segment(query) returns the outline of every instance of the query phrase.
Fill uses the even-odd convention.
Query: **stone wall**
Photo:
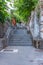
[[[2,38],[4,35],[4,26],[1,22],[0,24],[0,37]]]
[[[7,21],[4,25],[4,29],[2,28],[3,31],[1,31],[1,29],[0,30],[1,32],[0,33],[1,34],[5,33],[4,34],[2,38],[0,38],[0,50],[4,48],[8,45],[7,42],[8,44],[9,35],[11,30],[10,27],[10,23],[8,22]],[[1,27],[1,26],[0,25],[0,27]]]

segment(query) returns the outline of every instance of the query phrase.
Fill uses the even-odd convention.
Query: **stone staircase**
[[[31,35],[27,33],[27,30],[25,29],[17,29],[14,33],[14,30],[13,30],[9,40],[9,44],[7,45],[12,46],[31,46],[32,44]]]

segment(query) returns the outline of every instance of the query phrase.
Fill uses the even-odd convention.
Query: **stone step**
[[[31,39],[12,39],[9,41],[31,41]]]
[[[30,41],[10,41],[10,43],[28,43],[32,41]]]
[[[21,30],[23,29],[17,29],[17,31],[16,32],[12,32],[11,36],[9,40],[9,46],[29,46],[30,45],[31,46],[32,45],[31,36],[30,34],[27,34],[27,30],[25,29]]]
[[[16,45],[24,45],[22,46],[28,45],[32,45],[32,41],[10,41],[10,45],[14,46],[13,45],[15,46]]]
[[[10,46],[32,46],[32,43],[12,43],[14,44],[10,43]]]
[[[10,43],[13,43],[11,44],[16,43],[30,43],[32,41],[10,41]]]
[[[19,42],[23,41],[27,42],[26,41],[28,42],[32,40],[23,40],[25,39],[21,40],[19,39],[17,40],[12,40],[10,41],[15,41]]]
[[[29,39],[28,37],[17,37],[13,38],[15,40],[18,39],[16,40],[21,39],[19,40],[23,39],[26,40],[26,39],[30,40]],[[11,37],[11,39],[12,39],[12,38]]]
[[[13,36],[14,39],[14,37],[17,38],[19,37],[20,39],[20,37],[27,38],[31,36],[27,36],[23,35],[24,36],[20,35],[22,36],[18,35],[17,36]]]
[[[10,39],[10,41],[31,41],[31,39],[25,39],[19,38],[21,39]]]
[[[31,37],[30,36],[28,37],[24,36],[26,37],[22,36],[16,36],[14,39],[14,36],[9,39],[12,40],[12,39],[15,40],[30,40]]]
[[[32,45],[32,41],[31,40],[29,41],[22,41],[24,40],[20,41],[13,41],[15,40],[11,41],[10,40],[9,45],[13,45],[11,46],[15,45],[13,46],[18,45]]]

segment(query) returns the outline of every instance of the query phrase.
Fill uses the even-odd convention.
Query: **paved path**
[[[5,52],[7,51],[1,52],[0,53],[0,65],[43,65],[43,50],[36,49],[32,46],[10,46],[5,49],[12,49],[10,50],[14,49],[14,52],[7,52],[9,51]]]
[[[9,42],[9,46],[31,46],[32,44],[31,35],[29,34],[27,34],[27,30],[25,29],[18,29],[15,31],[13,30],[11,34]]]
[[[0,51],[0,65],[43,65],[43,50],[37,49],[32,46],[31,35],[29,34],[27,34],[27,30],[23,29],[24,30],[18,29],[20,30],[14,31],[16,32],[12,31],[11,36],[9,42],[8,46],[9,45],[11,46],[9,46],[4,49]],[[18,42],[19,42],[19,43],[18,44]],[[27,42],[28,42],[28,43],[27,44]],[[14,45],[15,45],[15,46],[14,47]],[[18,47],[18,45],[19,45],[19,46]],[[27,47],[27,45],[28,45],[28,46]]]

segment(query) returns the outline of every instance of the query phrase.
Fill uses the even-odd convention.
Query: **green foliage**
[[[1,0],[0,3],[0,22],[3,23],[5,22],[5,19],[8,14],[7,15],[6,8],[6,4],[5,6],[6,2],[3,0]]]
[[[17,9],[14,13],[14,15],[20,19],[20,20],[27,21],[29,16],[30,16],[32,9],[33,11],[35,7],[38,1],[39,0],[15,0],[14,3],[15,8],[17,8]]]
[[[10,15],[7,11],[8,8],[6,4],[8,4],[4,1],[6,0],[0,0],[0,21],[1,23],[5,23],[5,21]]]
[[[9,7],[7,7],[6,3],[9,2],[13,1],[11,0],[7,0],[5,3],[5,0],[0,0],[0,22],[3,23],[4,23],[6,18],[10,18],[11,19],[13,17],[15,17],[17,21],[17,22],[21,20],[22,21],[27,21],[29,16],[30,16],[32,9],[33,11],[35,7],[38,1],[39,0],[14,0],[13,4],[14,3],[13,7],[14,5],[14,10],[11,10],[11,15],[8,11],[7,13],[7,9],[9,9]],[[12,7],[12,4],[9,5]],[[16,10],[15,11],[15,9],[16,9]]]
[[[0,0],[1,3],[3,1],[1,0]]]

